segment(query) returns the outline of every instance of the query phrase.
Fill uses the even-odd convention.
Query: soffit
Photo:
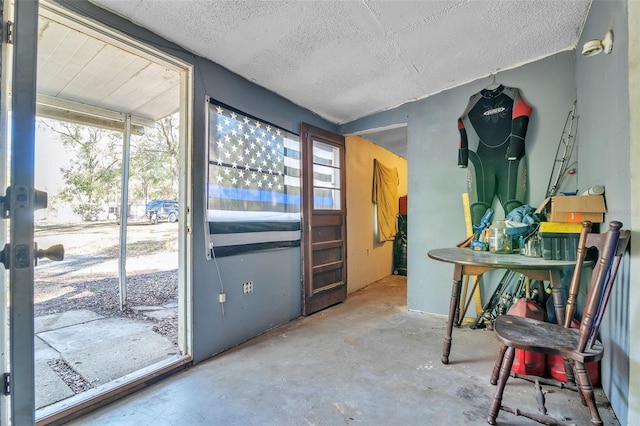
[[[39,19],[37,74],[37,104],[39,116],[82,122],[87,124],[118,123],[124,121],[124,114],[131,114],[135,125],[148,125],[177,111],[179,107],[180,75],[175,68],[136,53],[134,49],[125,50],[112,41],[61,16],[45,12]]]

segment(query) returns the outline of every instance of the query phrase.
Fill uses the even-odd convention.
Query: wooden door
[[[300,130],[302,165],[303,204],[302,209],[303,230],[302,235],[303,305],[303,315],[308,315],[345,300],[347,292],[346,281],[346,229],[345,144],[344,137],[302,122]]]

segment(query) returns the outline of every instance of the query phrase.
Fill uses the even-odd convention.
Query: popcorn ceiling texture
[[[204,57],[338,124],[347,122],[487,76],[498,71],[524,64],[561,51],[575,48],[590,6],[590,0],[536,1],[490,0],[402,1],[265,1],[153,0],[89,0],[152,31],[194,53]]]

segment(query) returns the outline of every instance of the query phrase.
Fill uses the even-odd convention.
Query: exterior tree
[[[177,113],[156,122],[155,128],[147,128],[144,135],[132,138],[130,164],[130,177],[129,190],[131,197],[145,200],[156,199],[178,199],[179,168],[178,159],[179,137],[179,117]]]
[[[60,200],[71,203],[74,213],[79,215],[85,220],[95,220],[98,214],[103,209],[103,205],[118,192],[121,169],[121,158],[122,146],[120,133],[93,127],[51,120],[40,120],[40,124],[56,134],[69,155],[69,162],[60,169],[64,180],[64,185],[59,194]]]
[[[121,169],[123,133],[82,125],[46,119],[39,119],[39,126],[55,134],[68,154],[68,163],[60,169],[65,184],[58,194],[60,201],[70,203],[73,211],[85,220],[95,220],[99,213],[104,213],[109,202],[117,204],[121,193]],[[179,135],[179,115],[175,114],[158,121],[154,128],[147,128],[145,134],[131,137],[129,185],[129,201],[143,203],[151,199],[178,199],[179,167],[178,161]]]

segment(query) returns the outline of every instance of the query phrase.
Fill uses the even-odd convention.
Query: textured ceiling
[[[505,0],[378,1],[374,0],[326,1],[280,0],[276,1],[146,0],[90,0],[96,4],[122,16],[308,109],[333,122],[340,124],[417,99],[423,98],[448,88],[576,46],[591,0]]]

